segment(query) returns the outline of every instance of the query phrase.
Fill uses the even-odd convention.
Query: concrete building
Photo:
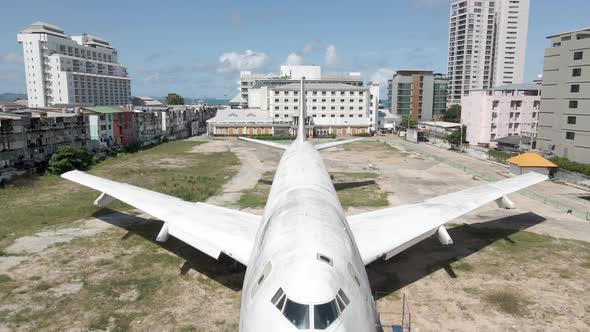
[[[88,117],[79,113],[66,113],[32,109],[23,109],[5,113],[0,111],[0,181],[6,181],[19,174],[35,168],[49,159],[59,146],[75,146],[85,148],[90,148],[90,141]]]
[[[541,86],[537,84],[512,84],[484,90],[471,90],[468,96],[463,97],[461,104],[462,109],[461,116],[461,121],[467,128],[467,141],[472,145],[477,145],[487,147],[496,147],[495,139],[510,136],[522,136],[528,138],[529,143],[536,135],[541,101]]]
[[[266,86],[271,87],[299,82],[300,78],[305,77],[307,83],[322,83],[345,84],[362,87],[364,85],[360,72],[323,74],[320,66],[310,65],[282,65],[279,74],[254,74],[249,71],[244,71],[240,72],[239,93],[240,98],[235,98],[231,100],[237,102],[241,102],[243,107],[251,107],[248,100],[249,96],[249,89],[257,86]]]
[[[545,51],[543,74],[543,82],[540,117],[539,121],[538,148],[545,153],[550,153],[582,163],[590,163],[590,104],[590,28],[548,36],[551,44]]]
[[[289,135],[290,124],[277,124],[277,131],[275,131],[275,124],[268,111],[253,110],[247,109],[237,109],[227,108],[218,110],[216,116],[207,121],[208,131],[209,135],[220,136],[233,136],[256,135]]]
[[[510,166],[510,173],[515,175],[519,175],[524,174],[530,172],[534,172],[539,173],[545,175],[549,175],[555,172],[558,168],[558,166],[534,152],[526,152],[524,153],[506,160]]]
[[[391,80],[388,80],[388,98],[390,102],[390,113],[400,116],[406,116],[410,115],[414,120],[433,120],[435,115],[443,114],[446,110],[448,92],[447,87],[448,81],[445,75],[440,74],[436,74],[432,71],[424,70],[401,70],[396,72]]]
[[[379,85],[359,86],[349,84],[320,82],[320,83],[305,83],[307,115],[312,121],[308,124],[314,127],[312,135],[317,136],[368,134],[377,130],[378,113]],[[268,86],[260,84],[249,90],[249,101],[250,109],[260,110],[269,113],[275,123],[289,124],[294,131],[297,123],[300,83],[291,83],[282,85]]]
[[[137,142],[136,134],[134,128],[133,112],[121,107],[98,106],[94,107],[83,107],[82,112],[88,116],[89,122],[91,145],[91,151],[98,152],[105,149],[109,149],[133,144]]]
[[[522,83],[528,30],[529,0],[456,0],[451,3],[450,10],[448,66],[449,88],[449,104],[460,104],[461,97],[469,95],[469,91],[487,89],[500,85]]]
[[[35,22],[17,35],[17,40],[23,47],[24,63],[29,107],[46,107],[58,104],[91,103],[97,105],[122,105],[129,102],[130,94],[130,80],[128,76],[126,67],[118,63],[118,52],[105,40],[95,36],[87,35],[69,37],[65,35],[63,30],[56,26],[45,22]]]

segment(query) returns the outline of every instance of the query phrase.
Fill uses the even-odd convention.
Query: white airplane
[[[355,215],[347,217],[338,199],[334,186],[318,151],[355,141],[356,139],[314,145],[305,139],[305,99],[304,84],[301,80],[297,139],[289,145],[243,138],[241,139],[284,150],[276,172],[264,213],[260,216],[202,203],[193,203],[138,187],[101,178],[78,171],[67,172],[62,177],[102,192],[94,205],[103,206],[114,197],[165,222],[155,240],[167,241],[169,234],[216,259],[224,253],[247,267],[242,291],[239,331],[286,331],[309,330],[338,331],[377,331],[380,325],[367,275],[364,266],[380,258],[388,259],[422,240],[435,234],[443,244],[453,244],[443,224],[494,200],[502,207],[513,206],[505,195],[546,180],[546,176],[531,173],[430,199],[420,204],[404,205]]]

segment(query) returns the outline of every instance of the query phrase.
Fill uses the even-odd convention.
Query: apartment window
[[[569,108],[573,109],[578,108],[578,101],[576,100],[570,100],[569,103]]]
[[[274,100],[277,104],[279,101],[278,97],[277,99]]]
[[[568,116],[567,119],[567,124],[570,124],[575,125],[576,123],[576,117],[574,116]]]
[[[312,110],[316,110],[317,108],[318,107],[314,106],[313,105]]]
[[[583,58],[583,51],[576,51],[578,52],[574,52],[574,54],[573,59],[576,60],[582,60]]]
[[[317,95],[317,91],[313,91],[312,94],[312,95],[316,96],[314,95]]]
[[[570,92],[573,93],[578,93],[580,90],[580,85],[578,84],[574,84],[570,86]]]
[[[575,68],[573,69],[572,70],[572,77],[580,77],[581,75],[582,69],[580,68]]]
[[[575,138],[575,133],[573,132],[566,132],[566,139],[569,140],[574,140]]]

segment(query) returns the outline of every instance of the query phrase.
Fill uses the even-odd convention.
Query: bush
[[[56,175],[60,175],[68,171],[76,169],[86,169],[93,164],[93,155],[86,150],[79,147],[65,146],[60,146],[56,152],[51,157],[48,163],[47,169],[47,173]]]
[[[561,168],[565,170],[582,174],[588,176],[590,176],[590,164],[578,163],[579,162],[570,161],[569,159],[561,157],[554,157],[549,159],[549,160],[557,165]]]
[[[451,144],[454,145],[460,145],[461,143],[461,135],[462,135],[463,144],[464,143],[468,143],[466,139],[467,135],[467,130],[466,126],[463,126],[463,133],[461,134],[461,130],[459,129],[447,135],[445,139]]]
[[[489,157],[491,157],[496,160],[503,162],[504,162],[508,159],[518,154],[516,153],[512,153],[499,150],[491,149],[489,149],[488,152]]]

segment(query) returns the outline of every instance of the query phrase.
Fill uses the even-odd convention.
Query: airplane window
[[[346,305],[344,303],[340,297],[341,296],[338,296],[336,297],[337,301],[340,311],[343,311]]]
[[[317,255],[317,259],[326,263],[330,265],[333,265],[332,259],[324,255],[318,253]]]
[[[309,329],[309,305],[300,304],[290,300],[291,299],[287,299],[283,313],[284,316],[295,326],[300,329]]]
[[[325,329],[333,323],[339,316],[339,312],[335,299],[327,303],[318,305],[314,305],[314,329]]]
[[[286,297],[285,295],[281,297],[281,298],[276,305],[277,309],[280,311],[284,310],[283,309],[283,307]]]
[[[279,288],[273,297],[272,296],[271,303],[276,304],[276,303],[279,299],[284,293],[285,292],[281,289],[283,288]]]
[[[342,290],[341,288],[338,292],[338,294],[342,299],[345,305],[348,305],[350,302],[348,298]]]

